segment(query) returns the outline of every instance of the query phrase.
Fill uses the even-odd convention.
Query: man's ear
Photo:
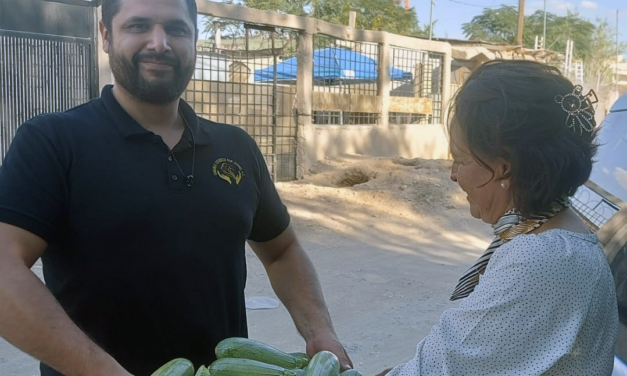
[[[109,53],[110,45],[110,39],[111,35],[105,24],[101,20],[99,23],[99,29],[102,39],[104,52],[108,54]]]

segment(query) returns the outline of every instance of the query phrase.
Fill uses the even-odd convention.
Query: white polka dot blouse
[[[618,312],[613,278],[599,242],[595,234],[582,234],[559,229],[553,229],[537,234],[519,235],[499,248],[492,257],[474,292],[462,300],[458,308],[446,310],[428,336],[418,344],[415,358],[394,368],[387,376],[461,376],[516,375],[609,376],[612,372],[614,348],[618,330]]]

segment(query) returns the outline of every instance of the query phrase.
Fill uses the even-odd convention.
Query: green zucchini
[[[245,338],[234,337],[225,339],[218,344],[215,350],[218,359],[227,358],[240,358],[253,360],[282,367],[286,369],[304,368],[308,363],[307,359],[300,356],[291,355],[263,343]]]
[[[151,376],[194,376],[194,367],[191,361],[183,358],[178,358],[172,360],[164,365],[154,372],[153,372]]]
[[[358,371],[353,369],[349,369],[345,371],[341,373],[340,372],[340,376],[362,376],[362,374]]]
[[[197,371],[195,375],[196,376],[210,376],[209,370],[203,365],[201,365]]]
[[[269,364],[254,360],[239,358],[221,358],[214,361],[209,367],[209,374],[212,376],[298,376],[296,372],[284,368],[276,365]]]
[[[291,370],[295,375],[296,376],[305,376],[305,369],[293,369]]]
[[[298,359],[302,359],[301,361],[303,364],[303,368],[309,363],[310,359],[310,358],[306,353],[298,352],[293,352],[288,354]]]
[[[328,351],[321,351],[314,355],[310,361],[307,367],[305,372],[305,376],[339,376],[340,368],[339,361],[337,357],[332,353]]]

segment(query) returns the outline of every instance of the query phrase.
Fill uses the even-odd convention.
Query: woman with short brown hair
[[[493,226],[495,238],[486,251],[460,279],[450,299],[461,301],[459,307],[445,311],[428,336],[418,344],[416,355],[412,360],[393,369],[387,376],[476,375],[561,375],[568,376],[611,375],[618,324],[617,307],[613,278],[596,235],[590,232],[570,206],[569,198],[589,177],[597,145],[593,104],[596,99],[592,91],[586,94],[580,86],[575,86],[555,68],[530,61],[491,61],[477,69],[458,92],[451,107],[449,129],[453,162],[451,177],[468,196],[471,215]]]

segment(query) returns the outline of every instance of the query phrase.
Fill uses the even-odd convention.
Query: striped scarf
[[[512,239],[517,235],[529,233],[539,227],[563,209],[569,206],[570,202],[566,196],[553,202],[548,210],[543,211],[535,215],[531,215],[528,219],[524,219],[516,213],[515,209],[509,211],[499,218],[499,220],[492,226],[494,230],[495,238],[481,257],[476,261],[472,267],[468,269],[460,279],[450,299],[452,301],[464,298],[470,295],[478,284],[480,277],[485,271],[492,255],[499,247]]]

